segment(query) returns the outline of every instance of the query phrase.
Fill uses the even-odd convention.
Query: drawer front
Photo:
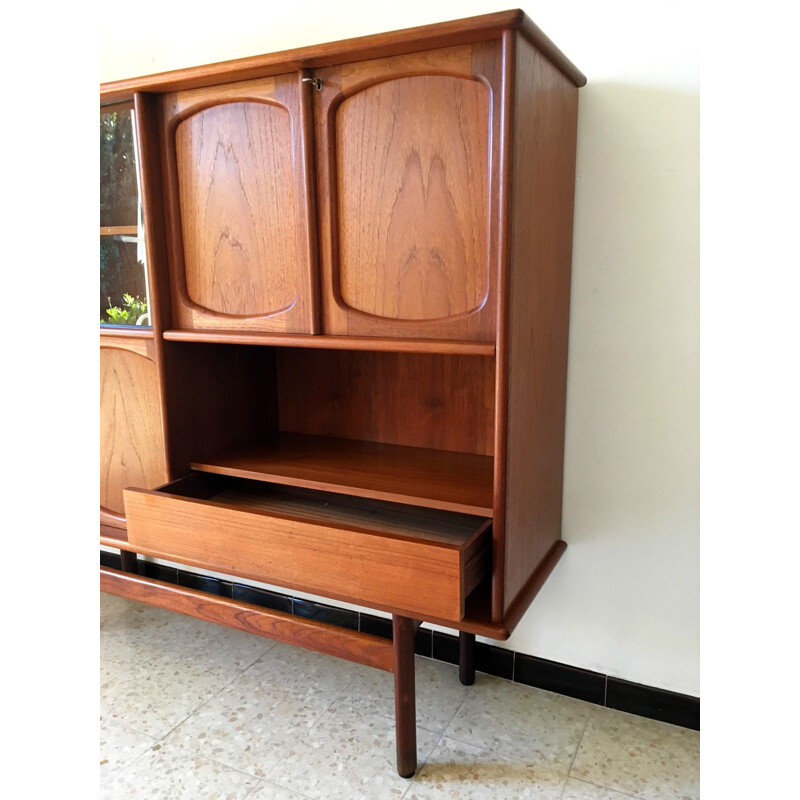
[[[416,615],[458,620],[462,619],[466,585],[463,550],[457,547],[391,536],[274,515],[213,502],[133,489],[124,491],[129,543],[139,552],[261,581],[365,604],[383,606]]]

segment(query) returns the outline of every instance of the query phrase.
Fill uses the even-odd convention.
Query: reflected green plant
[[[107,319],[101,319],[101,324],[125,325],[136,325],[141,318],[147,314],[148,310],[146,301],[126,293],[123,296],[123,308],[116,306],[111,306],[109,297],[109,307],[105,312]]]

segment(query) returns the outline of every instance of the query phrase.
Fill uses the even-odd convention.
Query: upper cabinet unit
[[[500,159],[502,44],[493,41],[340,65],[315,72],[322,83],[315,99],[315,112],[321,240],[324,327],[325,333],[380,336],[413,336],[491,341],[495,337]]]
[[[298,72],[251,81],[167,94],[161,99],[162,126],[173,321],[180,328],[298,333],[317,333],[317,287],[314,224],[303,125],[307,115],[301,106],[309,101]]]

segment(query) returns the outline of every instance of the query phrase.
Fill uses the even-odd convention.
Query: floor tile
[[[307,800],[304,796],[290,790],[267,781],[262,781],[258,787],[251,794],[247,796],[247,800]]]
[[[257,662],[250,667],[248,673],[282,688],[303,693],[314,692],[322,692],[329,696],[332,700],[346,689],[359,675],[373,671],[372,668],[334,657],[282,643],[278,643]]]
[[[486,750],[443,737],[415,778],[404,800],[449,800],[454,797],[463,800],[524,800],[560,800],[566,778],[562,770],[555,770],[518,760],[506,758]]]
[[[101,693],[101,709],[105,715],[116,719],[129,727],[156,738],[161,738],[190,714],[227,685],[235,675],[223,669],[207,669],[198,667],[191,659],[168,652],[163,652],[157,655],[148,657],[104,687]]]
[[[106,800],[120,800],[134,796],[146,797],[150,800],[243,800],[257,786],[257,779],[192,753],[188,753],[178,748],[157,744],[106,786],[101,787],[101,799]]]
[[[584,702],[490,676],[479,674],[472,690],[445,732],[447,737],[547,770],[552,769],[561,772],[566,777],[593,706]]]
[[[399,800],[409,788],[409,781],[400,777],[396,770],[395,728],[393,721],[379,715],[358,713],[351,705],[334,706],[308,731],[307,735],[292,742],[290,751],[267,778],[272,781],[315,800]],[[420,765],[427,758],[439,736],[419,727],[417,733],[417,752]]]
[[[633,800],[637,800],[635,796],[592,784],[571,777],[568,781],[563,795],[562,800]]]
[[[310,727],[327,711],[332,698],[324,692],[314,691],[301,692],[286,688],[279,683],[249,671],[233,682],[175,729],[166,741],[260,778],[264,778],[289,751],[294,740],[306,736]]]
[[[472,688],[462,685],[459,680],[457,667],[417,656],[415,662],[417,725],[433,732],[442,733],[445,729]],[[374,668],[360,672],[336,704],[349,703],[362,714],[374,713],[394,720],[395,711],[394,700],[394,675]]]
[[[100,728],[100,769],[101,783],[107,782],[122,770],[127,767],[148,750],[156,743],[156,739],[131,729],[112,719],[105,719]]]
[[[590,720],[571,771],[571,776],[602,786],[636,795],[644,800],[694,800],[699,797],[699,732],[605,708],[596,708]]]

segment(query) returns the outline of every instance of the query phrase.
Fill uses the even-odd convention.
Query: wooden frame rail
[[[267,638],[345,659],[389,672],[393,671],[393,642],[372,635],[351,631],[247,603],[213,595],[101,566],[100,573],[100,591],[156,606]]]
[[[331,655],[393,673],[395,686],[397,770],[402,777],[409,778],[415,773],[417,763],[416,742],[414,639],[420,621],[397,615],[393,616],[393,640],[348,630],[240,601],[225,598],[106,567],[100,567],[100,590],[120,596],[314,651]]]

